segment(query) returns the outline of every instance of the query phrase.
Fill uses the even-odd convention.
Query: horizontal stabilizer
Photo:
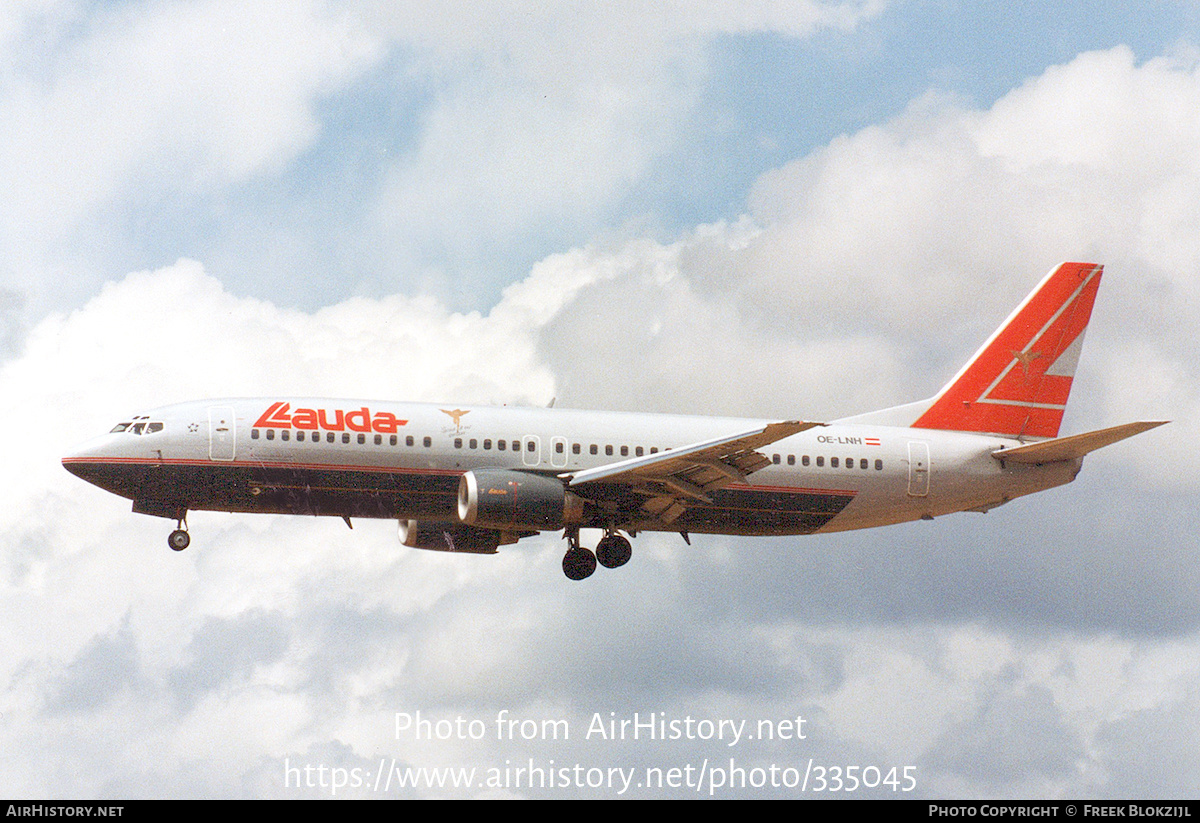
[[[1093,451],[1165,424],[1169,421],[1140,421],[1080,434],[1035,443],[1010,449],[1002,449],[992,452],[992,456],[1000,460],[1031,464],[1044,464],[1080,458]]]

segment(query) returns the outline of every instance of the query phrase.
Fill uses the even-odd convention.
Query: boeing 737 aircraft
[[[984,512],[1018,497],[1073,481],[1087,453],[1162,424],[1138,422],[1061,438],[1057,436],[1103,268],[1089,263],[1063,263],[1044,279],[948,384],[928,400],[826,423],[501,407],[466,406],[280,397],[211,400],[163,407],[125,420],[61,461],[71,473],[132,501],[132,511],[176,520],[168,545],[179,552],[189,545],[188,510],[274,513],[396,519],[402,544],[415,548],[484,554],[545,530],[562,530],[568,542],[562,569],[571,580],[587,578],[600,565],[616,569],[631,557],[630,537],[642,531],[744,535],[793,535],[867,528],[964,511]],[[603,530],[594,553],[580,545],[580,528]]]

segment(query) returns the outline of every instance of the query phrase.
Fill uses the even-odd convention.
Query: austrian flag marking
[[[395,434],[399,427],[407,425],[408,420],[399,419],[390,412],[372,412],[367,406],[348,411],[340,409],[329,410],[323,409],[298,408],[291,412],[289,403],[277,400],[258,419],[254,425],[257,428],[275,428],[309,430],[372,432]]]

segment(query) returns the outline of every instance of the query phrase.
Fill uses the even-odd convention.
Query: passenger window
[[[572,443],[572,453],[575,455],[579,455],[581,452],[581,445],[578,443]]]
[[[393,434],[389,439],[389,445],[395,447],[398,443],[398,436]]]
[[[883,469],[883,461],[880,459],[875,459],[875,470],[879,471]]]
[[[251,438],[256,440],[260,438],[260,433],[258,429],[251,429]]]
[[[483,448],[486,450],[491,450],[492,446],[492,442],[491,439],[484,439],[483,444]]]
[[[816,467],[824,467],[824,460],[825,460],[824,456],[816,456]]]
[[[342,440],[343,444],[350,444],[350,437],[349,433],[342,433]]]
[[[781,455],[777,453],[772,455],[772,463],[778,466],[781,462]]]
[[[839,468],[839,458],[835,457],[830,457],[830,468]]]
[[[273,440],[275,435],[274,429],[266,429],[266,440]]]
[[[382,445],[382,435],[378,434],[374,434],[374,445]]]
[[[795,455],[790,453],[787,457],[787,463],[790,467],[795,465]]]
[[[860,469],[864,470],[868,469],[868,461],[865,457],[860,460]]]
[[[559,441],[555,443],[555,452],[558,454],[564,454],[564,446],[563,442]]]
[[[622,445],[620,448],[620,456],[628,456],[629,451],[628,446]]]
[[[463,442],[461,438],[455,438],[454,442],[454,446],[457,450],[462,448]]]
[[[365,434],[357,434],[357,443],[361,445],[365,443]]]
[[[505,451],[507,446],[507,441],[501,440],[497,442],[497,448],[501,451]]]
[[[423,446],[427,448],[431,447],[432,443],[431,437],[427,436],[423,438]]]
[[[336,439],[336,435],[332,432],[328,432],[326,437],[327,443],[334,443]]]
[[[527,451],[531,453],[535,451],[536,445],[534,441],[530,440],[527,444]]]
[[[414,446],[415,441],[413,436],[406,436],[405,443],[406,446],[410,447]]]
[[[477,449],[478,445],[477,439],[473,438],[468,441],[468,447],[471,449]]]
[[[598,448],[597,444],[591,444],[589,448],[590,455],[598,455]]]

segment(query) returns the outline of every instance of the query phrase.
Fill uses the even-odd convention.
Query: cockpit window
[[[164,422],[158,421],[146,422],[147,418],[143,416],[133,418],[133,421],[127,421],[117,424],[109,433],[118,433],[125,432],[136,435],[153,434],[164,430]]]

